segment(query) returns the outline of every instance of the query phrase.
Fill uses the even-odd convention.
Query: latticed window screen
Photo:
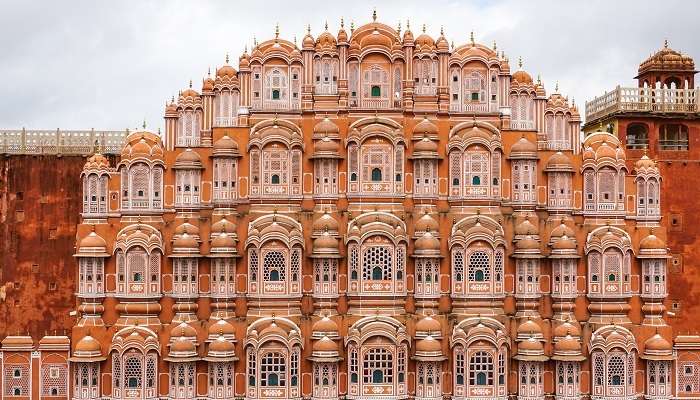
[[[464,249],[461,247],[455,247],[452,253],[453,257],[452,265],[453,267],[453,277],[456,282],[461,282],[465,280],[464,255]]]
[[[131,389],[143,389],[143,357],[139,354],[137,355],[129,355],[124,357],[124,369],[123,373],[124,379],[124,387],[126,390]]]
[[[286,386],[287,377],[286,358],[284,354],[280,352],[267,352],[261,356],[260,363],[260,385],[264,387],[269,386],[275,387]]]
[[[4,394],[6,397],[15,396],[29,396],[30,383],[29,360],[26,364],[20,364],[6,363],[4,366],[4,383],[3,381]]]
[[[464,96],[465,102],[486,102],[486,85],[484,73],[479,71],[464,71]]]
[[[469,270],[468,270],[470,282],[490,281],[491,277],[490,265],[489,260],[489,256],[486,252],[482,251],[475,251],[469,255]]]
[[[284,281],[286,278],[286,262],[285,255],[278,251],[270,251],[265,254],[263,262],[263,277],[264,281]]]
[[[67,396],[68,373],[66,364],[60,364],[48,363],[41,366],[41,378],[42,382],[41,389],[42,396]]]
[[[391,249],[384,246],[370,246],[364,250],[363,259],[363,280],[392,280],[392,269],[393,271]]]
[[[469,363],[469,384],[472,386],[476,386],[493,385],[493,379],[494,369],[493,358],[491,354],[485,351],[478,351],[471,355]]]
[[[363,383],[368,384],[392,384],[394,379],[393,374],[393,355],[390,350],[382,347],[374,347],[367,350],[368,351],[364,354],[363,365]]]

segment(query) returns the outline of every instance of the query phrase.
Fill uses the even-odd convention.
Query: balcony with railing
[[[618,87],[613,90],[586,103],[586,122],[588,123],[615,113],[624,112],[676,113],[699,113],[698,102],[700,95],[700,88],[690,89],[657,88],[645,87]]]
[[[0,153],[9,154],[37,154],[87,155],[98,152],[104,154],[119,154],[128,134],[128,130],[118,131],[74,130],[21,130],[0,130]]]
[[[497,103],[484,103],[480,102],[468,103],[464,103],[452,102],[450,105],[450,112],[465,112],[472,113],[476,112],[480,113],[497,112],[499,111]]]
[[[266,100],[262,101],[258,100],[257,101],[253,100],[252,109],[254,111],[295,111],[301,109],[300,102],[295,100],[295,101],[290,102],[287,100]]]

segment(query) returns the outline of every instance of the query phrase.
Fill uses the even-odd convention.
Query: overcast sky
[[[451,1],[439,0],[407,1],[248,1],[58,1],[0,0],[0,129],[20,128],[35,129],[121,129],[138,127],[145,118],[150,129],[162,128],[164,102],[192,81],[198,91],[209,67],[221,66],[228,51],[235,67],[245,44],[272,38],[276,22],[280,25],[281,36],[290,40],[296,35],[300,44],[307,23],[311,25],[314,36],[319,35],[326,20],[332,33],[337,33],[341,16],[358,26],[371,21],[372,10],[376,7],[379,21],[395,26],[400,20],[405,28],[407,18],[416,37],[424,23],[432,36],[437,37],[442,24],[448,40],[458,45],[469,40],[469,32],[473,29],[477,41],[490,46],[494,40],[510,59],[512,71],[517,70],[517,58],[522,55],[525,69],[535,78],[540,74],[549,94],[558,80],[561,93],[574,98],[583,114],[583,102],[620,84],[631,86],[639,63],[669,40],[670,46],[700,60],[700,1],[611,1]]]

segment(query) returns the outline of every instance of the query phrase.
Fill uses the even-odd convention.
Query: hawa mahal
[[[493,46],[480,44],[472,37],[465,43],[451,44],[441,32],[437,38],[380,23],[375,14],[368,24],[312,36],[310,29],[299,44],[283,39],[279,32],[240,55],[237,69],[227,60],[194,88],[192,83],[165,105],[165,132],[130,131],[115,150],[92,154],[73,177],[77,193],[68,259],[71,317],[67,334],[27,335],[8,331],[0,346],[3,399],[141,399],[484,400],[675,399],[700,398],[700,336],[688,333],[698,325],[688,313],[682,321],[668,296],[686,296],[668,283],[674,274],[663,188],[664,170],[639,146],[629,160],[626,137],[599,123],[583,136],[578,107],[556,88],[552,92]],[[693,90],[694,63],[687,55],[677,65],[664,61],[668,47],[645,62],[659,66],[688,92]],[[638,78],[649,91],[658,69],[643,70]],[[33,312],[53,314],[51,306]]]

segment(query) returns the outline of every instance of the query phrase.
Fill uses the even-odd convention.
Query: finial
[[[225,61],[227,65],[229,62],[229,54],[227,51],[225,58]]]
[[[664,48],[668,48],[668,41],[666,38],[664,41]]]
[[[324,28],[325,26],[325,31],[328,31],[328,23],[326,20],[325,24]]]
[[[410,21],[408,18],[406,24],[406,29],[409,30],[410,30]]]
[[[444,36],[444,26],[441,25],[440,30],[440,35],[443,36]]]
[[[470,40],[473,47],[475,44],[474,33],[473,29],[470,34]]]
[[[537,76],[537,84],[540,85],[541,83],[541,78],[539,73]]]
[[[455,46],[454,45],[454,41],[451,41],[451,48],[453,51]]]
[[[377,19],[377,14],[376,9],[375,7],[372,14],[372,18],[375,23]]]
[[[293,37],[293,42],[296,48],[297,44],[297,38],[295,34]]]
[[[558,80],[555,84],[555,92],[557,92],[558,94],[559,89],[559,85]]]
[[[497,48],[497,44],[495,39],[493,42],[493,47],[494,53],[495,51],[498,55]]]
[[[211,72],[211,68],[209,66],[208,69],[208,73],[207,73],[210,78],[211,73],[209,72]]]
[[[519,55],[518,64],[519,68],[522,69],[523,65],[522,57],[520,56]]]
[[[189,88],[192,88],[192,81],[190,78],[189,84]]]
[[[422,32],[425,33],[426,31],[426,24],[423,24],[422,27]]]
[[[255,48],[256,47],[257,47],[258,44],[256,36],[254,34],[253,40]]]
[[[247,52],[247,44],[245,44],[244,47],[244,54],[248,53]]]
[[[351,21],[350,27],[351,33],[354,31],[354,21]]]
[[[310,35],[310,24],[307,24],[307,34]]]
[[[344,19],[342,16],[340,20],[340,25],[341,29],[344,29]]]
[[[174,103],[174,94],[171,98],[171,103]]]
[[[279,23],[276,23],[275,30],[275,38],[278,39],[279,37]]]
[[[400,20],[398,21],[397,30],[398,34],[400,35],[402,28],[401,22]]]
[[[146,128],[146,119],[144,118],[142,126],[145,131]]]

